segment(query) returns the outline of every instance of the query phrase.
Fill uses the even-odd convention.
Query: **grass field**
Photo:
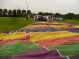
[[[62,55],[66,56],[70,56],[79,55],[79,42],[77,42],[73,43],[64,45],[60,45],[53,47],[48,48],[51,50],[56,49],[58,49]],[[79,21],[77,20],[61,20],[63,21],[59,21],[62,22],[72,24],[79,25]]]
[[[74,20],[76,19],[72,20],[70,20],[66,19],[59,22],[63,22],[71,24],[79,25],[79,20]]]
[[[43,47],[39,46],[35,45],[37,44],[31,43],[25,43],[18,41],[14,42],[10,44],[2,45],[0,47],[0,56],[8,56],[18,54],[25,52],[31,51],[34,50],[41,49]]]
[[[12,30],[16,30],[26,26],[26,25],[30,24],[34,22],[33,19],[29,19],[29,21],[24,18],[18,17],[0,17],[0,32],[6,32]],[[65,21],[60,21],[63,22],[73,24],[77,24],[78,26],[79,22],[79,21],[73,20],[63,20]]]
[[[0,17],[0,32],[7,32],[7,31],[19,29],[26,26],[27,25],[31,23],[33,23],[33,19],[26,20],[25,18],[17,17]]]
[[[42,48],[43,47],[38,47],[33,43],[25,43],[19,42],[15,42],[11,44],[8,44],[0,46],[0,56],[5,56],[18,54],[26,51],[26,52],[32,50],[34,50]],[[33,19],[26,20],[25,18],[17,17],[0,17],[0,32],[6,32],[11,30],[15,30],[25,27],[25,26],[34,22]],[[59,45],[54,47],[50,47],[49,50],[58,49],[62,55],[67,56],[71,56],[79,54],[79,42],[77,42],[75,43],[63,45]],[[79,25],[79,21],[73,20],[62,20],[64,21],[60,21],[63,22],[73,24]]]
[[[55,46],[56,47],[50,47],[49,50],[58,49],[62,55],[66,56],[70,56],[79,55],[79,42],[75,42],[75,43],[68,44]]]

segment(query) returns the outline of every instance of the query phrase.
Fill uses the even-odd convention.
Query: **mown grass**
[[[29,24],[33,23],[35,21],[32,19],[26,20],[25,18],[17,17],[0,17],[0,32],[6,32],[12,30],[16,30],[24,27]]]
[[[0,48],[0,56],[9,56],[13,55],[20,54],[24,52],[28,52],[34,50],[41,49],[43,47],[39,46],[39,47],[35,45],[37,44],[31,43],[23,43],[19,41],[15,41],[17,42],[14,42],[10,44],[1,45]]]
[[[55,46],[54,47],[50,47],[49,50],[58,49],[63,56],[70,56],[79,55],[79,42],[75,42],[75,43],[68,44]]]
[[[29,24],[33,23],[34,22],[33,19],[26,20],[25,18],[17,17],[0,17],[0,32],[6,32],[12,30],[16,30],[24,27],[28,25]],[[26,43],[16,42],[14,43],[0,46],[0,56],[6,56],[18,54],[26,51],[27,53],[27,51],[39,49],[40,48],[36,47],[33,43]],[[59,45],[54,47],[50,47],[49,50],[58,49],[62,55],[67,56],[71,56],[79,54],[79,42],[77,42],[75,43],[63,45]],[[60,21],[63,22],[73,24],[79,25],[79,21],[75,20],[62,20],[64,21]]]
[[[70,44],[55,46],[56,47],[52,47],[49,49],[58,49],[61,53],[62,55],[69,56],[79,55],[79,42],[74,43]],[[77,19],[78,20],[74,19],[72,20],[64,20],[59,22],[62,22],[72,24],[79,25],[79,20]]]
[[[71,20],[66,19],[59,22],[62,22],[72,24],[79,25],[79,20],[74,19],[72,20]]]

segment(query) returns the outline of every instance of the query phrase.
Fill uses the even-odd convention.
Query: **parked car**
[[[54,18],[52,19],[54,20],[63,20],[63,18],[56,17]]]

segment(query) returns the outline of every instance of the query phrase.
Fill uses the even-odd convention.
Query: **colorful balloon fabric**
[[[29,34],[26,34],[26,32],[15,32],[13,33],[6,34],[2,33],[0,35],[0,44],[2,44],[9,43],[14,41],[19,40],[23,42],[29,42],[30,38]]]
[[[8,42],[16,40],[21,40],[21,41],[25,40],[27,42],[38,42],[46,40],[54,40],[64,38],[70,37],[77,36],[79,35],[78,31],[79,33],[79,30],[78,25],[72,25],[68,24],[70,25],[63,23],[56,22],[49,24],[48,24],[45,22],[37,22],[39,23],[35,23],[31,25],[26,26],[25,28],[20,31],[24,31],[22,32],[15,32],[8,34],[1,33],[0,36],[0,44],[5,43],[7,41]],[[28,32],[29,32],[29,34],[25,33]],[[27,32],[24,32],[25,31]],[[73,32],[75,33],[72,33]]]
[[[71,32],[75,32],[79,33],[79,28],[69,28],[71,29],[66,29]]]
[[[64,38],[69,37],[78,36],[79,34],[78,33],[74,33],[66,31],[59,31],[55,32],[35,32],[37,33],[33,32],[30,32],[30,41],[34,42],[39,41],[46,40],[50,40],[50,39],[54,40],[58,38]]]
[[[60,55],[58,51],[56,50],[49,51],[44,48],[36,50],[35,51],[25,52],[21,54],[19,54],[15,56],[16,55],[12,56],[0,57],[0,59],[3,59],[1,58],[6,59],[64,59],[64,57]]]
[[[49,51],[47,51],[47,50],[43,48],[44,49],[36,50],[38,51],[33,51],[22,54],[15,56],[9,57],[12,59],[23,59],[21,58],[26,59],[64,59],[64,57],[62,55],[61,57],[57,50]]]
[[[74,36],[70,37],[64,38],[59,38],[52,40],[54,39],[45,40],[37,42],[36,42],[39,46],[50,47],[54,46],[59,45],[67,44],[75,42],[79,42],[79,36]]]
[[[5,33],[0,33],[0,47],[3,47],[1,48],[0,49],[0,51],[2,51],[2,53],[0,53],[0,55],[5,55],[6,57],[8,53],[9,55],[11,54],[13,55],[10,57],[9,58],[13,59],[11,58],[15,59],[22,59],[23,56],[23,59],[28,58],[26,59],[30,58],[28,59],[40,59],[53,58],[57,59],[58,58],[63,59],[63,57],[57,56],[53,57],[54,53],[53,55],[54,51],[52,52],[53,51],[48,51],[44,49],[44,50],[45,51],[36,53],[35,52],[44,48],[47,48],[45,49],[59,45],[69,44],[70,43],[79,42],[79,25],[73,25],[65,23],[55,22],[48,24],[45,22],[36,22],[38,23],[34,23],[23,28],[16,31]],[[17,42],[18,41],[21,43],[15,43],[13,42]],[[27,53],[26,49],[29,49]],[[16,51],[19,51],[17,55]],[[17,46],[18,47],[17,49],[19,50],[16,50],[16,48]],[[40,49],[39,47],[41,46],[42,48]],[[32,56],[29,58],[30,54]],[[33,52],[34,53],[36,54],[33,55]],[[34,47],[31,49],[29,48]],[[6,49],[3,48],[6,47]],[[38,49],[35,48],[38,47]],[[12,49],[13,47],[15,49]],[[33,50],[33,51],[30,50],[34,49]],[[14,53],[15,56],[13,56]],[[49,57],[46,56],[51,56]],[[11,46],[12,48],[10,48]],[[25,51],[25,55],[24,53]],[[11,45],[12,44],[14,45]],[[9,52],[10,51],[12,52]],[[24,54],[21,54],[22,53]],[[43,57],[40,57],[41,56]]]
[[[77,56],[71,56],[70,59],[79,59],[79,55],[75,55]]]

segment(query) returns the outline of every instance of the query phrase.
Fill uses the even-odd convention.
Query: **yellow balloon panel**
[[[77,25],[73,27],[78,28],[79,28],[79,25]]]
[[[31,32],[30,35],[30,41],[34,42],[37,41],[45,40],[52,39],[61,38],[74,36],[79,35],[78,33],[74,33],[65,31],[59,31],[57,32],[38,32],[34,33],[36,32]]]
[[[0,34],[0,40],[5,40],[16,39],[24,37],[26,34],[25,32],[16,32],[9,34],[1,36]]]

